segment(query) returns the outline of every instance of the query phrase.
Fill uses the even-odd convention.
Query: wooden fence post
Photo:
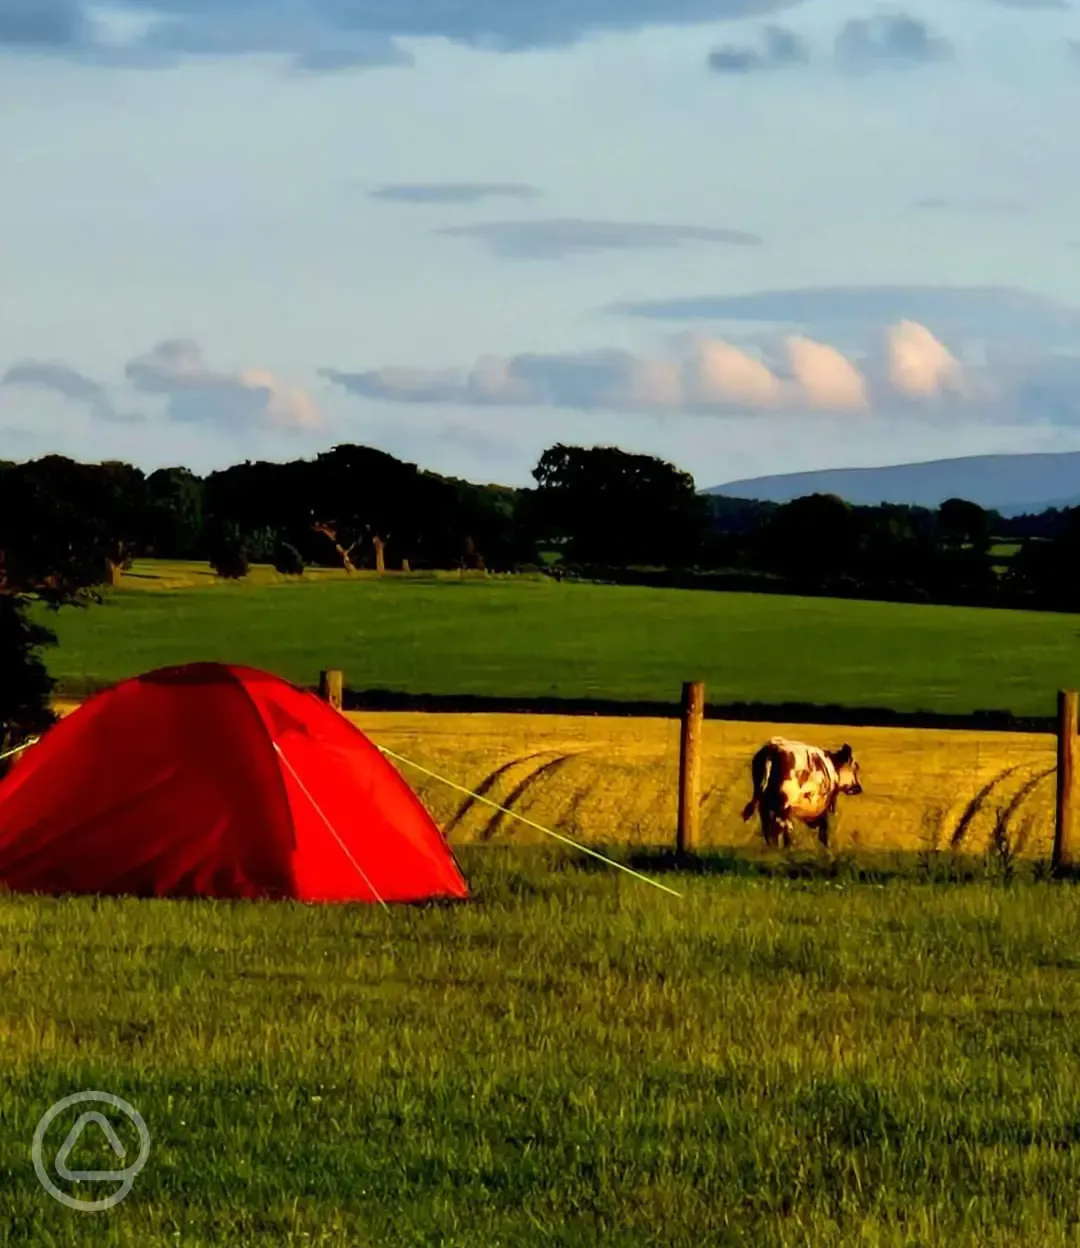
[[[1073,690],[1060,690],[1058,694],[1056,811],[1052,866],[1055,871],[1073,862],[1076,802],[1075,787],[1075,764],[1078,734],[1078,692]]]
[[[684,682],[682,693],[678,817],[676,845],[677,855],[684,856],[697,852],[700,810],[700,750],[704,709],[704,682]]]
[[[340,711],[343,705],[343,671],[336,669],[327,669],[320,672],[319,691],[319,696],[332,707]]]

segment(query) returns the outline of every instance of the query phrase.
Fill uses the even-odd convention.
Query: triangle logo
[[[70,1130],[55,1159],[55,1170],[60,1177],[70,1181],[103,1181],[124,1179],[124,1171],[70,1170],[67,1166],[67,1161],[86,1127],[93,1123],[100,1127],[115,1155],[122,1161],[127,1154],[112,1125],[104,1115],[96,1111],[88,1111],[80,1116]]]

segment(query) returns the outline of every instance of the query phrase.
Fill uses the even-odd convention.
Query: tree
[[[879,591],[908,598],[925,599],[929,596],[927,574],[934,561],[935,515],[927,509],[901,504],[882,504],[875,507],[853,508],[858,530],[858,556],[854,564],[860,582]]]
[[[262,527],[243,534],[243,542],[248,558],[251,562],[260,564],[273,563],[278,549],[282,542],[282,537],[276,529],[268,527]]]
[[[272,562],[279,543],[287,542],[295,546],[308,563],[316,561],[324,545],[311,531],[308,499],[312,492],[309,483],[311,465],[307,461],[297,460],[284,463],[248,461],[208,475],[205,486],[205,525],[208,536],[213,539],[224,530],[235,530],[242,536],[248,557],[253,562]]]
[[[48,728],[56,719],[50,703],[54,685],[40,652],[57,641],[53,632],[31,618],[31,606],[37,601],[54,610],[66,605],[85,605],[94,599],[106,573],[103,551],[108,545],[105,518],[80,512],[78,490],[67,495],[56,488],[59,457],[49,457],[55,462],[39,461],[0,468],[0,754]]]
[[[147,509],[146,484],[141,470],[122,462],[110,461],[97,464],[84,464],[59,455],[49,455],[19,466],[16,472],[34,495],[38,514],[67,527],[67,542],[88,559],[100,561],[101,571],[93,583],[116,584],[121,571],[140,548]]]
[[[183,466],[155,470],[146,481],[147,507],[145,534],[148,547],[160,558],[191,559],[204,553],[204,482]]]
[[[452,484],[435,474],[422,472],[417,466],[372,448],[345,444],[317,456],[310,466],[307,483],[311,529],[330,541],[347,570],[370,563],[380,572],[391,559],[408,559],[413,567],[435,563],[451,567],[460,548],[460,535],[456,533],[457,494]]]
[[[276,571],[283,575],[298,576],[303,574],[305,565],[302,556],[295,546],[285,542],[280,542],[275,550],[274,554],[273,565]]]
[[[564,546],[567,559],[583,563],[604,563],[620,566],[638,565],[685,566],[696,561],[706,529],[707,506],[696,492],[692,476],[658,457],[628,453],[611,446],[577,447],[558,444],[545,451],[531,474],[538,485],[529,504],[539,539]]]
[[[104,550],[107,583],[114,586],[119,583],[121,571],[130,567],[133,556],[139,552],[144,540],[144,529],[148,507],[145,477],[140,469],[119,461],[107,461],[89,468],[84,508],[97,514],[100,537]]]
[[[483,564],[489,570],[510,571],[523,565],[536,565],[539,561],[534,532],[530,526],[526,501],[529,492],[493,485],[478,485],[457,479],[448,479],[454,491],[452,515],[447,527],[457,534],[463,534],[467,558]]]
[[[406,562],[414,566],[458,566],[465,537],[471,537],[484,562],[510,566],[523,548],[515,511],[518,491],[448,479],[373,448],[343,444],[312,459],[278,463],[250,461],[210,474],[206,481],[204,508],[208,533],[227,523],[238,526],[254,559],[270,540],[265,557],[270,559],[279,541],[294,546],[305,562],[340,566],[349,571],[366,566],[379,570]]]
[[[1029,537],[1011,562],[1004,581],[1007,589],[1021,601],[1036,607],[1067,611],[1080,610],[1080,507],[1063,510],[1057,520],[1055,536],[1051,538]]]
[[[966,549],[984,555],[989,549],[991,542],[991,533],[988,513],[977,504],[960,498],[950,498],[941,504],[937,514],[937,539],[943,549],[953,551]]]
[[[3,592],[0,596],[0,754],[6,753],[27,739],[42,732],[54,722],[55,716],[50,707],[55,682],[48,672],[41,654],[43,649],[56,643],[55,633],[29,618],[26,601],[17,595]],[[5,771],[5,763],[0,759],[0,776]]]
[[[763,555],[770,565],[788,574],[820,581],[829,577],[851,573],[857,563],[859,544],[859,526],[852,507],[836,495],[815,493],[779,506],[768,518],[762,533]]]
[[[236,526],[224,526],[215,537],[211,548],[210,563],[216,574],[224,579],[242,579],[247,575],[249,568],[249,558],[243,539]]]
[[[470,535],[464,539],[464,547],[461,559],[461,568],[476,571],[486,571],[486,564],[483,556],[479,551],[474,540]]]
[[[978,505],[960,498],[949,498],[937,509],[934,552],[927,562],[927,580],[929,591],[935,600],[945,602],[954,601],[981,602],[992,601],[999,591],[998,580],[990,559],[991,531],[989,515]]]

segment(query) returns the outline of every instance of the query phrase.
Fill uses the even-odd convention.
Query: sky
[[[0,460],[55,453],[206,471],[245,459],[307,457],[341,442],[363,442],[443,473],[518,486],[551,443],[602,444],[663,456],[692,473],[700,487],[757,475],[987,453],[1080,448],[1080,0],[913,0],[894,7],[858,0],[124,0],[0,0]]]

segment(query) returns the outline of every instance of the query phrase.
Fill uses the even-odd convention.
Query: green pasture
[[[1011,564],[1019,552],[1022,546],[1020,542],[997,541],[990,548],[990,556],[994,560],[993,567],[998,576],[1002,576],[1008,571]]]
[[[585,870],[560,855],[486,849],[462,856],[476,899],[461,907],[401,908],[0,898],[0,1243],[34,1245],[370,1245],[514,1248],[524,1245],[693,1246],[939,1245],[946,1248],[1075,1244],[1080,1184],[1080,890],[977,870],[968,882],[936,882],[932,869],[877,880],[844,873],[776,879],[748,860],[716,864],[721,873],[666,878],[686,891],[678,900],[603,868]],[[106,1213],[71,1212],[45,1194],[30,1162],[36,1122],[56,1100],[86,1088],[121,1095],[142,1114],[152,1139],[148,1162],[127,1199]],[[113,1169],[118,1164],[90,1128],[68,1162],[72,1169]],[[62,1117],[45,1137],[44,1157],[52,1158],[72,1123]],[[88,1183],[64,1188],[90,1200],[114,1189]],[[116,1123],[133,1157],[136,1136]]]
[[[1007,562],[1016,556],[1022,547],[1022,543],[1018,541],[997,541],[990,547],[990,555],[1002,562]]]
[[[245,583],[222,583],[199,565],[138,564],[102,605],[48,617],[61,642],[47,657],[63,693],[75,694],[157,666],[208,658],[263,667],[299,683],[314,683],[320,667],[342,667],[351,686],[424,693],[674,700],[684,679],[704,679],[711,700],[794,701],[964,712],[985,708],[1050,715],[1058,687],[1080,684],[1080,618],[1068,615],[760,595],[558,583],[543,577],[386,576],[321,571],[290,582],[267,569],[256,569]]]

